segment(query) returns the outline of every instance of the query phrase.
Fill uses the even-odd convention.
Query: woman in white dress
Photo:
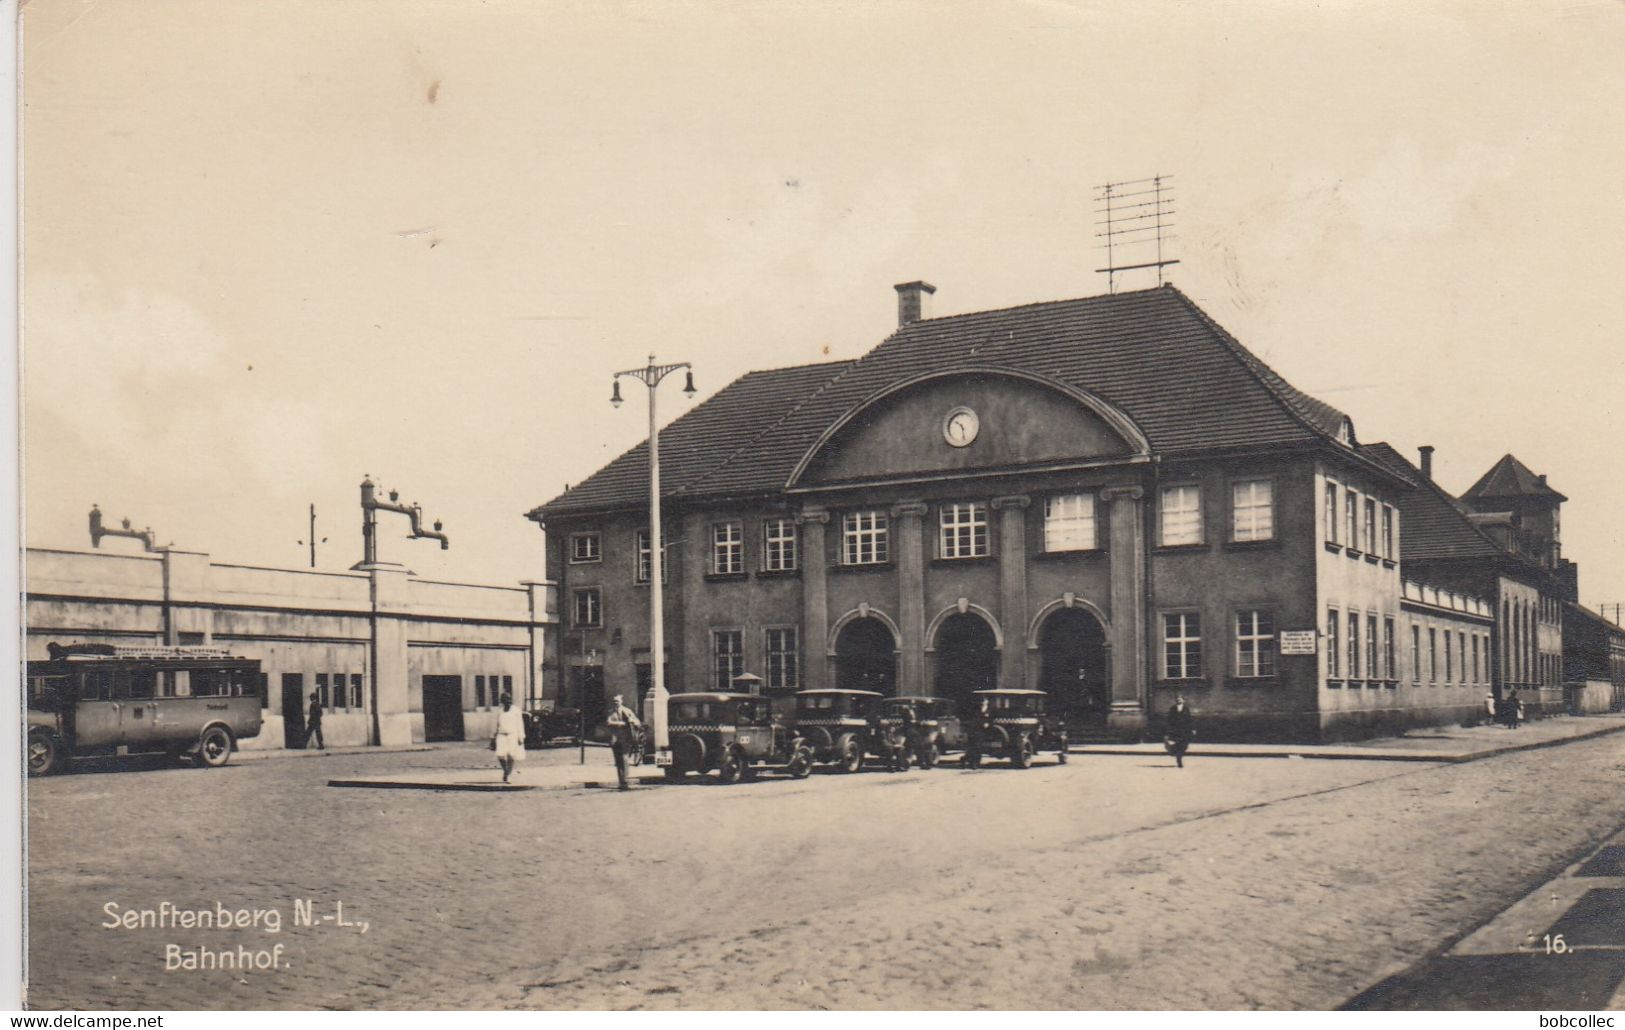
[[[498,718],[492,745],[503,772],[503,782],[507,783],[514,771],[515,763],[525,759],[525,728],[522,713],[513,707],[511,694],[503,694],[500,699],[502,710]]]

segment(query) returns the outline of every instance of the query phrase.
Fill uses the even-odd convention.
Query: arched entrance
[[[962,611],[943,620],[936,634],[934,695],[959,701],[968,700],[973,691],[997,687],[999,661],[997,641],[992,627],[980,616]]]
[[[889,627],[877,617],[854,618],[839,630],[835,646],[836,668],[836,688],[872,690],[888,695],[895,694],[897,674],[896,641]]]
[[[1110,709],[1110,699],[1104,629],[1098,618],[1084,607],[1066,607],[1055,610],[1043,622],[1038,639],[1041,662],[1038,687],[1048,694],[1047,709],[1065,719],[1068,725],[1080,729],[1099,729],[1105,725]]]

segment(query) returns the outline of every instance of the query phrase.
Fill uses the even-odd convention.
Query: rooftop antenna
[[[1108,274],[1108,293],[1115,293],[1118,273],[1149,268],[1157,268],[1157,286],[1165,285],[1164,268],[1181,262],[1164,257],[1164,243],[1175,238],[1167,231],[1174,226],[1168,219],[1173,214],[1171,176],[1160,175],[1146,179],[1109,183],[1096,187],[1096,213],[1105,217],[1095,225],[1104,228],[1094,234],[1106,242],[1096,246],[1107,251],[1107,265],[1095,272]],[[1155,260],[1142,260],[1152,253]]]

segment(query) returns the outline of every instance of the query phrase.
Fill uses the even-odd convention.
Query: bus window
[[[155,696],[157,674],[155,670],[147,669],[118,670],[114,686],[114,698],[131,700],[151,699]]]

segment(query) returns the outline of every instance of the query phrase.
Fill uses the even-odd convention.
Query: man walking
[[[622,695],[614,695],[613,706],[608,721],[611,734],[611,743],[620,790],[625,791],[630,789],[627,765],[627,754],[642,731],[643,725],[635,713],[624,705]]]
[[[307,725],[306,750],[313,740],[319,749],[325,750],[325,743],[322,731],[322,718],[324,709],[318,692],[313,691],[310,696],[310,701]]]
[[[1165,746],[1168,752],[1176,758],[1177,767],[1183,768],[1183,758],[1194,735],[1192,714],[1182,695],[1177,697],[1167,716]]]

